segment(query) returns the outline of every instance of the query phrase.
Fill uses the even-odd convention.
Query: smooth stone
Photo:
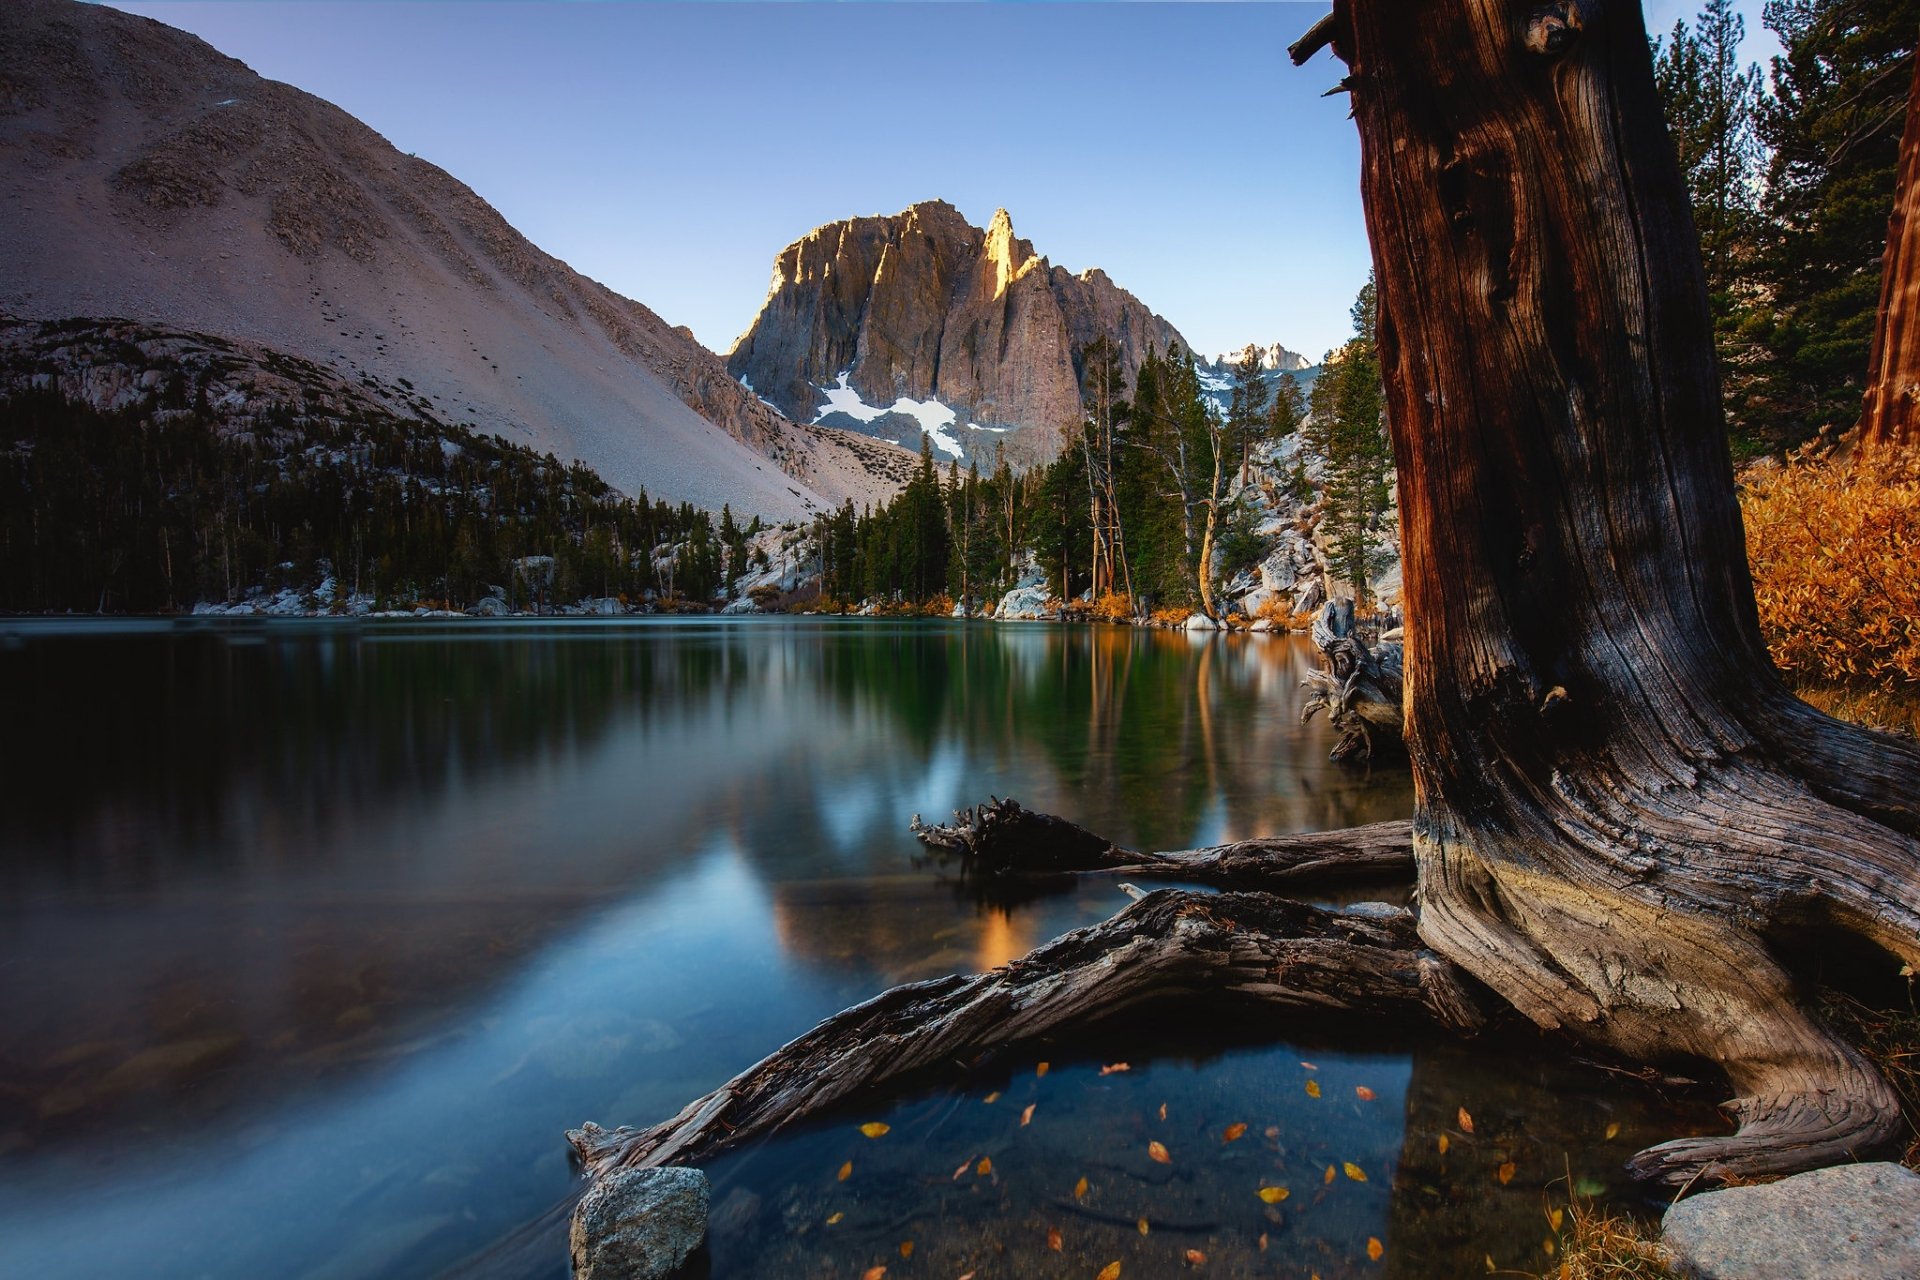
[[[1203,613],[1196,612],[1188,617],[1184,625],[1185,629],[1190,632],[1211,631],[1216,631],[1220,629],[1219,624]]]
[[[619,1170],[602,1179],[577,1205],[571,1222],[570,1247],[574,1280],[666,1280],[705,1242],[711,1188],[705,1173],[689,1167]]]
[[[1912,1280],[1920,1275],[1920,1176],[1894,1163],[1843,1165],[1796,1175],[1775,1183],[1726,1189],[1693,1196],[1670,1208],[1663,1221],[1663,1241],[1673,1253],[1676,1274],[1701,1280]]]

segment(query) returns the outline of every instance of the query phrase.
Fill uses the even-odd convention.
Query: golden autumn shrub
[[[1133,602],[1127,595],[1108,591],[1093,601],[1090,607],[1089,615],[1093,620],[1114,623],[1126,623],[1132,621],[1136,612]]]
[[[1892,687],[1920,683],[1920,456],[1885,451],[1846,459],[1798,457],[1785,466],[1749,473],[1741,493],[1749,554],[1762,629],[1775,662],[1795,681]]]

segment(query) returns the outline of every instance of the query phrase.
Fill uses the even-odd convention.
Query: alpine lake
[[[565,1277],[564,1202],[580,1183],[562,1132],[584,1121],[642,1126],[661,1120],[833,1012],[900,982],[992,967],[1128,903],[1108,878],[1014,904],[983,902],[926,859],[906,827],[997,794],[1067,817],[1133,848],[1170,849],[1404,817],[1413,805],[1406,763],[1330,764],[1333,730],[1298,715],[1313,648],[1301,637],[966,622],[753,618],[682,621],[11,621],[0,627],[0,1277]],[[1711,1089],[1656,1089],[1517,1032],[1454,1043],[1419,1027],[1231,1020],[1195,1004],[1014,1051],[715,1158],[708,1274],[714,1277],[1082,1277],[1120,1261],[1125,1276],[1443,1277],[1556,1271],[1556,1225],[1571,1196],[1640,1213],[1660,1208],[1621,1169],[1637,1147],[1680,1134],[1726,1131]]]

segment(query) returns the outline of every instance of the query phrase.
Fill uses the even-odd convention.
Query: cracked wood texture
[[[1854,932],[1909,962],[1920,962],[1920,750],[1828,719],[1790,697],[1772,669],[1759,635],[1724,429],[1698,245],[1655,90],[1637,3],[1337,0],[1334,51],[1348,66],[1380,300],[1380,341],[1405,543],[1407,737],[1418,793],[1414,832],[1421,939],[1536,1021],[1640,1062],[1703,1057],[1721,1065],[1734,1088],[1735,1135],[1665,1143],[1635,1157],[1635,1171],[1672,1182],[1815,1167],[1880,1143],[1900,1124],[1895,1097],[1873,1068],[1805,1010],[1773,947],[1830,927]]]
[[[1920,441],[1920,224],[1920,96],[1920,60],[1916,60],[1916,73],[1910,90],[1899,155],[1894,204],[1883,261],[1883,277],[1861,425],[1862,442],[1872,447],[1909,447]]]
[[[979,975],[947,977],[896,987],[827,1020],[663,1123],[643,1131],[586,1125],[567,1134],[590,1174],[695,1161],[915,1073],[952,1068],[994,1050],[1079,1026],[1150,1003],[1199,998],[1220,1000],[1239,1013],[1361,1014],[1429,1020],[1458,1029],[1478,1027],[1482,1014],[1456,970],[1423,950],[1408,911],[1374,915],[1329,911],[1263,893],[1199,893],[1163,890],[1147,895],[1112,919],[1063,935],[1008,965]]]

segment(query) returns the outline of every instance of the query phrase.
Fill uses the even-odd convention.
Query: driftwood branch
[[[1163,890],[1145,896],[1111,919],[1064,935],[1014,962],[983,974],[904,984],[834,1016],[659,1125],[640,1131],[584,1125],[567,1136],[589,1171],[598,1177],[621,1167],[647,1167],[701,1159],[904,1077],[951,1064],[976,1062],[996,1050],[1150,1005],[1207,996],[1248,1012],[1342,1013],[1424,1020],[1462,1030],[1477,1028],[1485,1019],[1477,997],[1455,969],[1424,951],[1408,911],[1334,912],[1264,894],[1210,894]]]
[[[1331,44],[1336,37],[1338,27],[1336,13],[1329,12],[1316,22],[1298,39],[1288,46],[1289,57],[1296,66],[1303,65],[1322,49]]]
[[[1369,645],[1357,628],[1352,600],[1328,601],[1314,620],[1311,637],[1327,662],[1324,668],[1310,671],[1302,685],[1312,691],[1301,712],[1303,724],[1319,711],[1325,711],[1331,724],[1344,735],[1331,754],[1333,760],[1368,759],[1380,744],[1397,748],[1403,744],[1403,646],[1396,641]]]
[[[1329,832],[1259,838],[1191,850],[1150,853],[1123,848],[1064,819],[1027,810],[1013,799],[996,799],[956,813],[954,824],[929,826],[916,814],[910,830],[933,852],[959,860],[963,875],[985,886],[1051,879],[1066,875],[1094,874],[1183,881],[1236,889],[1297,892],[1305,886],[1411,880],[1414,872],[1411,824],[1405,821],[1384,822]]]

